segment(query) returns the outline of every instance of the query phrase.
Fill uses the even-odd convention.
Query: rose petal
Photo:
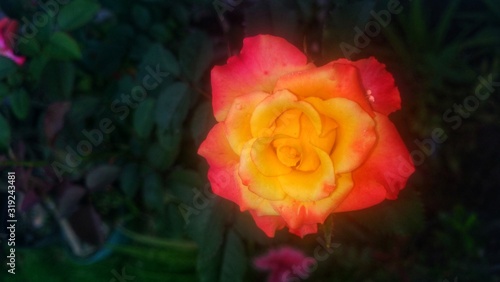
[[[234,153],[225,136],[225,129],[223,123],[217,123],[212,129],[205,140],[200,146],[198,152],[201,156],[205,157],[210,166],[208,173],[208,177],[214,193],[234,202],[238,204],[241,202],[241,197],[240,186],[237,179],[235,177],[235,168],[240,158]]]
[[[252,138],[250,126],[250,118],[256,106],[270,94],[262,92],[255,92],[235,98],[235,100],[229,111],[227,118],[224,122],[225,126],[226,126],[227,138],[234,152],[239,155],[245,143]]]
[[[306,142],[310,143],[326,152],[330,153],[335,143],[336,137],[336,131],[338,127],[338,124],[330,118],[323,115],[321,115],[322,125],[322,131],[320,135],[315,134],[310,122],[306,119],[302,118],[301,121],[301,138]]]
[[[367,59],[363,59],[353,62],[343,59],[337,61],[346,64],[351,64],[357,67],[361,76],[362,82],[366,91],[369,91],[369,95],[373,96],[373,102],[371,103],[374,110],[385,115],[389,115],[391,113],[400,109],[401,107],[401,100],[399,91],[395,84],[392,74],[387,71],[385,64],[381,63],[373,57]]]
[[[336,173],[343,173],[350,172],[359,167],[368,156],[376,141],[377,137],[375,130],[375,122],[359,105],[349,100],[342,98],[335,98],[324,101],[312,97],[305,100],[310,103],[322,114],[334,120],[338,125],[335,144],[331,155]]]
[[[278,177],[280,183],[282,188],[286,193],[289,196],[296,200],[304,202],[316,201],[329,196],[335,188],[335,175],[332,162],[328,154],[317,148],[314,148],[315,152],[319,157],[321,165],[315,171],[311,172],[293,171],[289,174]]]
[[[288,167],[295,167],[300,162],[303,155],[303,151],[302,146],[300,139],[287,137],[285,136],[283,137],[275,137],[272,143],[278,159],[281,163]]]
[[[252,159],[251,155],[254,148],[254,144],[259,142],[255,139],[254,142],[248,142],[242,150],[241,155],[239,169],[239,175],[241,178],[243,185],[247,186],[250,191],[267,200],[280,200],[284,199],[286,195],[281,186],[281,185],[276,177],[270,177],[263,174],[261,172]],[[277,159],[274,163],[278,161],[279,165],[291,171],[291,169],[282,165]],[[276,158],[275,154],[271,154],[268,159]],[[259,164],[269,164],[265,159]],[[272,170],[272,167],[268,168]]]
[[[298,98],[287,90],[283,90],[272,95],[263,100],[255,109],[251,118],[251,129],[253,137],[268,137],[272,135],[276,127],[276,120],[285,112],[294,109],[301,111],[309,118],[317,134],[321,134],[321,117],[311,105],[302,101],[298,101]]]
[[[300,121],[303,114],[300,110],[296,109],[292,109],[284,112],[277,118],[275,123],[277,128],[273,131],[273,135],[284,135],[289,137],[298,138],[300,134],[301,130],[301,125]]]
[[[336,61],[324,66],[308,70],[293,73],[285,75],[278,80],[274,92],[285,90],[285,89],[302,98],[313,97],[319,98],[325,100],[333,98],[345,98],[355,102],[368,113],[372,116],[372,111],[371,106],[366,97],[359,73],[357,68],[349,64],[336,63]]]
[[[9,19],[5,17],[1,19],[0,20],[0,33],[4,33],[6,29],[9,24]]]
[[[337,124],[330,118],[328,118],[323,115],[321,116],[322,124],[322,131],[320,135],[316,134],[311,122],[303,115],[300,120],[301,130],[300,139],[303,145],[303,155],[300,164],[297,169],[301,171],[311,171],[316,170],[320,163],[320,161],[313,147],[316,147],[330,154],[336,139],[336,132]]]
[[[247,143],[251,147],[250,154],[251,159],[260,173],[266,176],[277,176],[284,175],[289,173],[293,170],[281,162],[277,156],[272,144],[274,138],[257,138],[252,140]],[[241,161],[245,158],[242,156]]]
[[[269,201],[248,190],[248,188],[241,183],[241,180],[238,175],[238,165],[231,165],[233,166],[221,167],[210,167],[208,174],[208,178],[212,186],[212,191],[216,194],[233,202],[239,205],[241,211],[249,210],[254,212],[260,216],[269,216],[267,215],[276,216],[278,214],[271,205]]]
[[[317,233],[318,229],[317,224],[304,224],[306,225],[302,225],[300,228],[296,229],[289,229],[289,232],[298,236],[302,238],[306,235],[310,234],[314,234]]]
[[[16,32],[19,25],[17,21],[8,19],[9,18],[3,18],[0,22],[0,55],[4,56],[12,60],[19,65],[23,65],[26,59],[25,57],[20,56],[16,56],[13,51],[15,43]]]
[[[377,132],[379,139],[374,150],[363,165],[353,172],[354,187],[352,191],[349,195],[335,211],[336,212],[356,210],[372,206],[381,202],[386,198],[391,199],[395,199],[400,190],[405,187],[407,179],[415,171],[410,155],[397,130],[390,120],[385,116],[381,114],[376,114]]]
[[[256,212],[252,211],[250,211],[251,214],[257,226],[269,237],[274,237],[276,231],[285,227],[285,222],[281,217],[277,216],[259,216]]]
[[[297,48],[282,38],[268,35],[257,35],[259,36],[249,37],[244,39],[242,48],[240,54],[229,58],[226,65],[213,67],[211,74],[211,82],[212,86],[214,114],[217,121],[221,121],[225,120],[230,107],[236,97],[257,91],[262,91],[271,93],[278,78],[285,74],[313,67],[312,65],[307,65],[307,57]]]
[[[206,159],[210,166],[221,167],[225,167],[230,166],[236,164],[239,160],[239,156],[235,154],[230,145],[226,137],[225,127],[223,123],[217,123],[211,130],[208,134],[206,139],[203,141],[198,150],[198,154],[202,156]]]
[[[303,202],[297,201],[290,197],[288,197],[284,200],[271,202],[271,204],[276,211],[281,215],[287,224],[288,227],[292,229],[297,229],[306,224],[323,223],[328,216],[347,196],[353,187],[353,183],[351,174],[344,174],[340,175],[337,175],[337,181],[335,189],[328,197],[314,202]]]

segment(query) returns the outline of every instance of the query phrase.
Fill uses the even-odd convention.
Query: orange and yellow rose
[[[210,166],[208,176],[215,193],[238,204],[242,210],[249,210],[257,225],[270,237],[274,236],[275,231],[287,226],[291,232],[300,236],[317,232],[317,223],[323,223],[330,213],[362,209],[376,204],[386,199],[395,199],[414,169],[413,164],[407,164],[405,175],[401,175],[399,168],[401,159],[410,160],[409,154],[395,127],[387,116],[400,108],[400,96],[391,74],[386,71],[385,66],[373,58],[353,62],[341,59],[319,67],[307,62],[306,56],[295,47],[282,38],[266,35],[245,38],[240,54],[229,58],[226,65],[214,67],[211,73],[214,114],[217,122],[199,148],[199,154],[206,158]],[[389,180],[386,175],[398,175],[398,181]]]

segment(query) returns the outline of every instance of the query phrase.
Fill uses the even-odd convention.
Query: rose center
[[[296,148],[292,146],[286,145],[284,145],[277,148],[277,156],[280,161],[281,162],[285,165],[289,167],[293,167],[297,166],[301,159],[301,155],[300,151]]]

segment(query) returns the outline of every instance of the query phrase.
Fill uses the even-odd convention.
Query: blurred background
[[[500,110],[500,2],[493,0],[408,1],[382,0],[190,0],[178,1],[156,0],[0,0],[0,199],[1,281],[266,281],[268,273],[255,268],[254,259],[277,247],[290,245],[318,262],[304,277],[290,276],[290,281],[500,281],[500,120],[497,115]],[[236,205],[212,194],[206,178],[207,163],[195,152],[214,122],[211,106],[210,69],[238,52],[245,36],[271,34],[283,37],[303,51],[318,66],[344,56],[353,60],[374,56],[393,73],[402,97],[402,110],[391,115],[416,162],[416,171],[398,198],[365,210],[332,215],[318,233],[302,239],[283,230],[270,240]],[[10,248],[8,244],[9,194],[8,172],[15,172],[16,202],[15,275],[8,273]],[[319,245],[323,249],[321,261],[314,254]]]

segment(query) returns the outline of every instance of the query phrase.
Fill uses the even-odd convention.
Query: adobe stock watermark
[[[242,0],[214,0],[213,2],[213,6],[216,11],[218,16],[221,21],[225,21],[224,14],[228,11],[232,11],[239,5],[244,1]]]
[[[355,33],[353,41],[354,46],[350,44],[345,42],[341,42],[339,46],[342,52],[347,59],[351,59],[352,54],[357,54],[361,52],[361,49],[365,48],[371,43],[371,39],[379,35],[382,29],[388,26],[391,22],[394,15],[398,15],[403,11],[403,7],[399,0],[389,0],[387,4],[387,9],[376,12],[372,10],[370,13],[374,20],[367,22],[363,30],[357,26],[354,29]]]
[[[37,1],[39,6],[41,10],[34,13],[30,20],[25,15],[21,19],[21,28],[22,34],[20,35],[16,33],[12,34],[11,35],[12,40],[17,41],[23,43],[27,43],[29,38],[30,39],[34,38],[38,33],[40,29],[44,27],[49,23],[49,19],[55,17],[59,12],[62,6],[68,4],[71,0],[49,0],[45,2],[41,1]]]
[[[299,282],[308,278],[313,272],[317,270],[319,262],[326,261],[341,244],[335,243],[328,245],[322,237],[318,236],[316,239],[319,245],[314,249],[313,253],[313,257],[308,257],[303,259],[301,263],[293,266],[291,270],[288,270],[283,273],[280,280],[282,282]]]
[[[62,181],[62,176],[66,173],[70,173],[83,162],[83,158],[91,154],[94,148],[100,145],[104,140],[104,136],[112,133],[116,128],[113,122],[110,118],[103,118],[98,123],[100,127],[88,131],[83,129],[81,133],[85,138],[77,143],[76,148],[73,148],[69,145],[65,147],[66,153],[64,160],[66,162],[53,161],[51,165],[59,180]],[[148,92],[157,88],[169,74],[160,70],[159,63],[154,70],[151,66],[147,66],[146,70],[148,74],[143,77],[142,84],[134,87],[129,94],[122,93],[119,99],[113,100],[110,106],[111,111],[116,114],[119,114],[118,119],[123,120],[128,117],[132,109],[137,108],[140,102],[144,101],[148,97]]]
[[[211,203],[210,199],[217,197],[210,189],[210,184],[206,184],[203,188],[203,192],[194,187],[191,189],[193,196],[191,205],[189,205],[182,203],[178,205],[178,209],[182,216],[184,220],[186,225],[190,223],[190,217],[199,215],[203,210],[209,207]]]
[[[133,281],[135,278],[135,276],[128,275],[126,272],[126,267],[122,267],[121,272],[119,272],[115,269],[114,268],[111,272],[112,275],[113,273],[113,278],[110,279],[109,282],[122,282]]]
[[[444,112],[442,116],[444,122],[450,124],[451,130],[458,130],[462,125],[464,119],[470,118],[473,113],[479,108],[480,104],[488,99],[495,91],[495,87],[500,87],[500,81],[494,81],[495,75],[491,74],[485,78],[481,76],[478,77],[478,83],[473,94],[469,95],[463,99],[461,103],[456,103]],[[416,139],[412,142],[419,148],[410,152],[410,159],[406,159],[400,155],[397,159],[398,168],[397,175],[390,173],[385,173],[384,177],[390,183],[404,181],[411,173],[411,161],[416,166],[422,165],[428,157],[430,157],[436,150],[438,145],[442,144],[448,140],[448,136],[443,128],[437,127],[432,130],[431,137],[423,140]]]

